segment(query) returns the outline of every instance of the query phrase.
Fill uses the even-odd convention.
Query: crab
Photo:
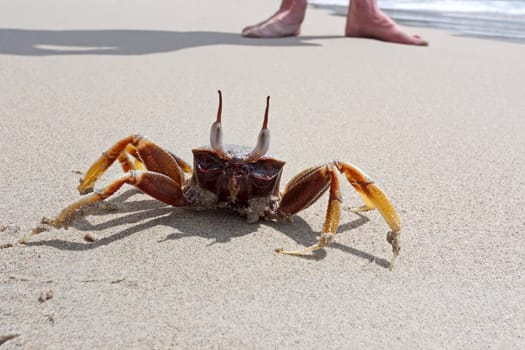
[[[162,148],[143,135],[133,134],[118,141],[98,158],[81,179],[78,188],[81,195],[90,194],[65,208],[53,219],[44,219],[43,223],[54,228],[67,228],[77,217],[82,208],[101,201],[111,196],[125,184],[135,186],[147,195],[175,207],[186,207],[198,209],[226,208],[245,216],[249,224],[262,219],[274,221],[288,221],[295,214],[316,202],[325,192],[329,191],[328,206],[323,230],[316,244],[297,250],[276,249],[279,254],[298,255],[308,254],[327,246],[333,241],[340,221],[341,199],[338,173],[342,173],[364,201],[365,205],[349,209],[355,212],[367,211],[377,208],[391,229],[387,234],[387,240],[392,246],[393,255],[390,264],[391,269],[400,250],[399,238],[400,220],[396,211],[384,193],[364,172],[354,165],[340,161],[332,161],[306,169],[291,179],[281,193],[279,186],[285,162],[268,155],[270,140],[268,121],[270,96],[267,97],[263,123],[255,148],[224,144],[221,119],[222,113],[222,94],[219,89],[219,103],[216,120],[211,126],[210,145],[193,149],[193,167],[173,153]],[[120,163],[124,173],[104,187],[94,190],[95,183],[116,160]],[[39,225],[18,242],[25,243],[33,236],[49,229]]]

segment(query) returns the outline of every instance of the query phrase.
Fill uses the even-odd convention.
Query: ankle
[[[376,0],[351,0],[350,4],[349,9],[352,12],[362,14],[364,13],[371,14],[378,12],[379,8],[378,8]]]
[[[300,25],[303,21],[305,16],[307,4],[306,0],[292,0],[290,5],[291,6],[280,11],[280,18],[283,23],[289,25]]]
[[[278,12],[288,11],[288,10],[292,12],[302,12],[306,11],[307,4],[307,0],[283,0],[281,4]]]

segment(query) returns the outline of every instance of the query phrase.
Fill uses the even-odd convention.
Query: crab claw
[[[266,101],[266,106],[264,118],[263,125],[259,134],[257,143],[255,147],[248,155],[246,159],[248,161],[255,161],[257,160],[266,154],[269,148],[270,142],[270,132],[267,126],[268,126],[269,104],[270,98],[268,95]]]
[[[224,147],[222,139],[223,139],[221,119],[222,113],[222,94],[220,90],[218,90],[219,98],[219,104],[216,121],[212,125],[210,135],[210,144],[213,150],[220,154],[224,154]]]

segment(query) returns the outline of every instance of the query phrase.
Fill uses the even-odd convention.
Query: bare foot
[[[359,37],[372,38],[389,42],[422,46],[427,46],[429,43],[417,35],[411,35],[406,32],[397,24],[377,7],[375,0],[352,0],[349,9],[345,31],[346,37]]]
[[[300,27],[304,19],[307,4],[306,0],[282,0],[279,10],[272,16],[264,21],[254,25],[245,27],[242,32],[242,36],[254,38],[273,38],[299,35],[300,31]]]

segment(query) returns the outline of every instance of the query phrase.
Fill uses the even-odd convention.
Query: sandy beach
[[[0,15],[0,194],[0,340],[2,349],[165,349],[281,349],[285,348],[370,349],[497,349],[525,347],[525,238],[525,45],[457,36],[445,31],[408,27],[431,42],[429,47],[414,47],[343,37],[345,19],[326,10],[309,8],[300,38],[248,40],[238,35],[244,26],[258,21],[276,9],[278,1],[154,1],[101,1],[4,1]],[[307,258],[278,255],[274,248],[298,249],[315,242],[324,222],[328,195],[287,223],[260,222],[248,225],[243,218],[224,211],[195,211],[171,208],[126,185],[108,201],[113,210],[101,208],[66,230],[51,230],[35,237],[26,245],[15,243],[45,216],[50,217],[80,197],[76,189],[80,176],[111,144],[128,135],[140,132],[191,163],[193,148],[207,144],[217,108],[217,89],[222,89],[225,143],[254,145],[262,120],[266,95],[270,95],[271,153],[287,162],[281,186],[304,168],[336,159],[356,164],[375,180],[395,205],[402,220],[401,253],[392,272],[387,268],[392,252],[385,238],[389,228],[376,210],[359,215],[344,210],[335,244]],[[343,206],[361,206],[361,199],[341,176]],[[100,181],[106,183],[121,170],[115,165]],[[86,242],[86,233],[96,237],[96,242]]]

